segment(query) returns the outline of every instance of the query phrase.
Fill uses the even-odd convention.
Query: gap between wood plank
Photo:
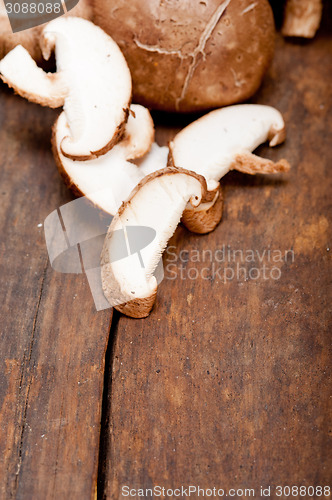
[[[30,365],[32,353],[35,337],[35,332],[39,310],[45,281],[48,264],[48,257],[44,266],[43,272],[40,291],[37,304],[36,311],[33,322],[31,337],[29,348],[28,359],[26,363],[26,359],[25,352],[23,357],[22,366],[22,370],[20,379],[19,392],[19,397],[21,393],[24,380],[24,375],[30,371]],[[26,423],[27,410],[28,406],[29,397],[31,382],[31,375],[27,387],[23,416],[19,448],[18,453],[18,460],[16,472],[15,483],[15,495],[18,488],[19,476],[20,471],[22,463],[22,459],[23,441]]]
[[[106,460],[110,458],[109,449],[109,440],[107,434],[109,431],[109,420],[111,416],[111,411],[112,403],[111,398],[112,376],[112,371],[114,355],[114,348],[118,325],[121,314],[113,308],[113,315],[110,328],[110,332],[105,357],[104,381],[102,407],[100,432],[99,453],[98,464],[97,487],[97,495],[96,500],[106,500],[105,492],[106,488],[106,481],[105,466]]]

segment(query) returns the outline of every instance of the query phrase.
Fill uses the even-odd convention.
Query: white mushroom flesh
[[[47,24],[42,33],[40,42],[44,58],[48,59],[53,49],[55,49],[57,72],[62,74],[61,80],[66,82],[67,92],[65,97],[64,108],[70,132],[63,140],[61,146],[62,150],[65,155],[74,159],[88,159],[104,153],[111,147],[116,139],[120,128],[125,123],[132,92],[130,72],[126,62],[118,46],[101,28],[84,19],[72,17],[60,17]],[[40,73],[34,70],[33,76],[42,81]],[[26,62],[30,67],[32,62]]]
[[[55,126],[55,146],[57,150],[57,155],[63,169],[70,180],[77,188],[95,204],[108,213],[115,215],[122,202],[127,199],[134,187],[147,175],[146,166],[148,171],[152,170],[152,166],[157,170],[164,168],[167,162],[168,148],[160,148],[156,143],[152,144],[154,136],[154,127],[150,114],[145,107],[137,105],[131,105],[132,112],[129,116],[124,139],[116,145],[106,154],[93,160],[82,162],[72,160],[64,156],[61,151],[61,142],[68,133],[69,129],[64,112],[60,115]],[[140,161],[140,167],[126,160],[149,153]],[[151,151],[149,152],[152,143]]]
[[[32,58],[27,50],[20,45],[18,45],[3,58],[0,62],[0,71],[1,77],[5,83],[14,88],[19,95],[27,98],[31,101],[36,103],[53,107],[59,107],[63,105],[67,90],[66,84],[61,73],[46,73],[40,68]]]
[[[140,187],[114,218],[112,222],[105,240],[102,262],[102,276],[107,299],[113,305],[122,304],[134,299],[142,299],[150,296],[156,291],[157,283],[153,274],[169,239],[173,234],[181,218],[183,212],[190,199],[194,207],[200,204],[203,194],[204,186],[199,178],[183,171],[169,173],[169,169],[165,169],[162,175],[152,174],[145,179]],[[124,229],[128,226],[147,227],[155,229],[156,235],[150,244],[141,249],[140,256],[136,253],[130,254],[126,258],[114,261],[113,255],[118,254],[117,239],[113,237],[116,231]]]
[[[170,144],[170,148],[173,160],[175,166],[194,171],[207,179],[209,190],[215,189],[217,181],[229,171],[236,155],[253,151],[261,144],[271,137],[272,130],[275,138],[284,130],[285,125],[281,114],[274,108],[269,106],[248,104],[231,106],[213,111],[202,117],[179,132]],[[270,146],[274,145],[279,141],[271,139]]]

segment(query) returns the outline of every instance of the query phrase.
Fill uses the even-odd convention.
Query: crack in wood
[[[115,342],[117,334],[120,315],[120,313],[113,308],[113,315],[110,327],[110,333],[105,355],[104,381],[102,407],[101,417],[99,451],[97,481],[97,489],[96,500],[106,500],[106,476],[105,465],[110,455],[108,446],[109,440],[107,435],[109,430],[109,423],[111,415],[111,406],[112,370],[113,366]]]
[[[30,391],[31,383],[31,376],[29,382],[27,389],[27,393],[26,398],[23,415],[23,419],[21,431],[19,450],[18,451],[19,453],[17,467],[15,474],[16,475],[15,480],[15,493],[16,493],[18,485],[18,478],[22,463],[22,455],[23,443],[24,435],[26,424],[26,419],[28,404],[28,400]]]
[[[63,403],[64,399],[63,396],[63,392],[62,395],[60,410],[59,425],[57,440],[57,444],[56,455],[54,471],[53,484],[53,498],[56,498],[56,480],[58,467],[59,457],[60,442],[61,426],[63,411]]]
[[[31,338],[29,346],[29,354],[27,359],[25,351],[22,362],[22,367],[20,380],[19,387],[18,400],[21,397],[24,377],[28,375],[30,371],[30,365],[35,337],[35,332],[39,310],[40,305],[45,281],[48,264],[48,257],[43,270],[40,292],[38,298],[37,305],[32,327]],[[21,430],[20,441],[18,451],[18,458],[16,470],[15,475],[15,486],[14,497],[17,491],[19,479],[19,475],[22,463],[23,446],[24,436],[26,425],[26,420],[29,398],[30,389],[32,380],[32,374],[30,374],[26,392],[23,414],[23,418],[21,426]]]

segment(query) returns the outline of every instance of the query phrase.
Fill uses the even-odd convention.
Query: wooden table
[[[2,85],[0,96],[0,146],[1,276],[0,499],[123,499],[122,486],[147,488],[158,485],[170,488],[193,485],[203,488],[255,488],[255,498],[263,498],[259,488],[272,486],[271,497],[277,499],[274,486],[328,485],[331,468],[329,445],[331,429],[328,422],[330,369],[328,324],[331,306],[330,269],[332,130],[331,7],[329,3],[319,35],[312,42],[287,42],[278,36],[275,59],[254,102],[273,105],[283,113],[288,127],[287,143],[273,150],[263,145],[258,152],[274,160],[286,157],[293,166],[289,175],[252,177],[237,173],[228,174],[224,180],[225,209],[222,224],[208,236],[193,235],[180,226],[168,245],[173,246],[165,256],[165,278],[159,288],[156,305],[148,319],[131,320],[109,310],[96,312],[85,275],[57,274],[49,265],[42,224],[49,212],[73,199],[59,178],[50,150],[51,127],[58,113],[26,102]],[[209,249],[220,261],[223,244],[233,251],[282,252],[282,261],[274,262],[265,253],[264,264],[278,268],[273,277],[244,279],[246,273],[261,262],[246,262],[240,278],[224,282],[214,267],[236,267],[237,261],[219,263],[202,252]],[[190,118],[156,115],[158,141],[165,144]],[[198,251],[201,261],[192,262]]]

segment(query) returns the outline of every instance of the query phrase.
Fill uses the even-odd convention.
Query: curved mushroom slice
[[[269,140],[272,147],[284,141],[285,137],[285,125],[281,114],[275,109],[269,106],[247,104],[249,105],[236,105],[216,110],[211,112],[192,123],[178,133],[170,144],[170,160],[176,166],[192,170],[204,176],[207,180],[219,181],[230,169],[237,167],[236,160],[237,156],[250,153],[261,144]],[[251,154],[251,162],[255,157],[260,166],[261,159]],[[258,169],[252,173],[257,173]]]
[[[141,183],[135,188],[130,197],[121,207],[110,225],[105,241],[101,259],[102,269],[102,282],[104,293],[109,303],[121,312],[131,317],[140,318],[147,316],[152,308],[157,290],[157,281],[153,274],[158,264],[168,241],[176,229],[188,201],[196,208],[206,196],[206,183],[204,177],[182,169],[169,167],[146,176]],[[144,247],[135,240],[136,252],[129,248],[125,258],[119,259],[119,250],[117,234],[119,230],[126,232],[126,228],[134,226],[138,229],[148,227],[153,229],[156,235],[152,242]]]
[[[146,165],[149,169],[152,163],[155,169],[162,169],[166,164],[166,153],[160,154],[160,149],[155,143],[151,149],[154,137],[154,125],[149,111],[141,105],[131,105],[132,112],[129,116],[123,140],[118,143],[106,154],[96,159],[83,162],[74,161],[64,156],[61,150],[61,142],[68,133],[69,127],[64,112],[60,115],[53,128],[52,147],[57,166],[68,187],[78,196],[85,196],[107,213],[114,215],[123,201],[127,198],[132,190],[143,178],[146,174],[145,167],[145,159],[140,160],[141,165],[138,167],[127,160],[140,157],[152,149],[146,158]]]
[[[131,78],[128,66],[117,44],[100,28],[88,21],[73,17],[60,17],[50,22],[43,31],[40,42],[44,58],[48,59],[53,48],[55,48],[57,70],[63,73],[68,86],[68,94],[65,99],[64,109],[70,129],[70,135],[64,138],[61,144],[61,148],[64,155],[73,159],[85,160],[105,154],[118,140],[121,135],[128,116],[128,109],[131,97]]]
[[[124,135],[122,140],[114,147],[123,151],[126,160],[134,160],[142,158],[150,149],[151,145],[153,144],[155,132],[154,125],[150,112],[144,106],[132,104],[129,110],[129,117],[126,126]]]
[[[34,102],[54,107],[63,105],[69,127],[68,133],[63,139],[61,145],[62,153],[70,159],[87,160],[104,154],[114,146],[122,136],[127,119],[132,90],[130,73],[126,62],[118,46],[103,30],[87,20],[73,17],[60,17],[47,24],[42,32],[40,43],[44,58],[47,60],[55,47],[57,73],[52,75],[45,73],[37,66],[27,51],[22,48],[13,50],[0,63],[2,78],[22,96]]]
[[[2,79],[8,86],[12,88],[21,96],[40,105],[55,108],[62,106],[67,92],[67,88],[62,73],[47,73],[42,70],[31,57],[27,50],[19,44],[0,61],[0,74]]]
[[[170,151],[169,164],[194,171],[206,178],[209,191],[216,192],[219,180],[230,170],[234,169],[250,174],[283,172],[289,170],[289,164],[285,159],[277,163],[259,157],[251,153],[255,149],[261,144],[268,140],[271,147],[283,142],[285,138],[285,125],[281,114],[272,107],[260,105],[236,105],[216,110],[211,112],[194,122],[178,133],[170,144]],[[200,232],[211,231],[211,206],[207,206],[208,212],[208,217],[205,231],[202,211],[199,215],[200,219]],[[221,218],[222,206],[220,198],[216,198],[214,220],[218,221],[218,213]],[[184,223],[186,223],[186,214],[184,214]],[[194,212],[190,218],[194,219]]]

